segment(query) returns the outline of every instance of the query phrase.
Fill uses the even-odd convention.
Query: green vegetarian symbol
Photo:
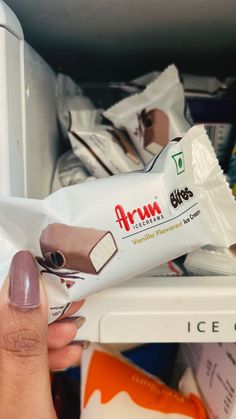
[[[178,175],[184,172],[185,171],[185,167],[184,156],[183,152],[179,152],[178,154],[172,155],[172,157],[175,163],[177,174]]]

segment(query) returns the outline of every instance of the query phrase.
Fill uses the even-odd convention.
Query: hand
[[[47,315],[47,301],[35,260],[29,252],[22,251],[17,253],[13,259],[9,275],[0,292],[0,417],[6,419],[55,419],[56,415],[52,401],[49,368],[49,362],[52,369],[65,368],[78,359],[81,354],[81,345],[67,345],[77,332],[75,321],[70,322],[65,319],[50,326],[50,330],[48,334]],[[76,311],[81,303],[70,307],[67,313],[69,315]]]
[[[78,302],[72,303],[68,310],[65,313],[59,320],[49,325],[48,330],[48,349],[49,367],[52,371],[65,369],[72,365],[77,364],[81,356],[82,347],[84,342],[76,344],[70,345],[70,343],[75,337],[79,328],[84,324],[85,318],[83,317],[72,317],[68,318],[68,316],[72,316],[75,312],[79,310],[84,301],[80,301]]]

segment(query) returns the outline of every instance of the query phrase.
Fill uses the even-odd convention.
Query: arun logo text
[[[139,207],[130,211],[126,212],[123,206],[119,204],[115,206],[115,212],[117,217],[116,221],[119,225],[121,229],[125,229],[126,231],[130,231],[131,227],[136,228],[142,227],[159,220],[163,218],[162,211],[158,203],[156,201],[151,204],[150,203],[145,205],[141,208]]]

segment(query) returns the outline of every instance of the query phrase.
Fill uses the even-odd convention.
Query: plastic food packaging
[[[178,388],[179,390],[183,395],[188,396],[189,394],[193,394],[197,395],[200,399],[202,398],[197,384],[196,379],[194,375],[193,371],[191,367],[187,367],[178,384]]]
[[[147,373],[130,362],[120,355],[106,350],[100,345],[91,344],[89,348],[83,353],[82,365],[81,414],[81,419],[128,419],[132,418],[143,419],[162,419],[166,418],[177,419],[206,419],[206,413],[202,402],[197,395],[190,393],[187,397],[163,383],[156,377]]]
[[[186,96],[202,96],[208,97],[212,96],[216,97],[220,97],[227,93],[231,85],[235,82],[235,78],[233,77],[226,78],[222,80],[212,76],[202,76],[191,74],[186,73],[182,73],[181,77]],[[153,71],[137,78],[127,83],[120,83],[121,88],[125,91],[129,93],[136,93],[143,89],[150,83],[156,79],[161,73],[157,71]],[[117,87],[118,87],[118,84],[112,84]]]
[[[235,372],[236,366],[236,347],[235,342],[225,342],[223,343],[195,343],[181,344],[178,353],[175,367],[177,374],[183,372],[186,367],[190,366],[193,371],[196,381],[207,411],[209,419],[236,419],[236,376]],[[182,382],[181,388],[184,387]]]
[[[193,98],[188,98],[187,103],[193,124],[204,124],[217,156],[220,164],[225,173],[228,171],[229,163],[235,140],[236,126],[235,128],[236,112],[236,101],[231,98],[226,98],[192,97]]]
[[[69,150],[60,157],[57,163],[56,169],[54,175],[52,185],[51,192],[55,192],[55,191],[60,189],[60,188],[88,181],[96,179],[92,176],[85,168],[81,162],[78,158],[73,152],[72,150]]]
[[[72,110],[76,111],[89,110],[93,110],[94,106],[91,100],[86,96],[84,96],[83,91],[80,86],[76,83],[69,76],[59,73],[57,79],[55,89],[56,89],[56,93],[58,109],[58,117],[63,136],[65,138],[67,138],[67,132],[70,123],[69,116],[68,112]]]
[[[37,258],[47,291],[49,303],[49,323],[57,319],[72,301],[78,300],[138,275],[166,262],[206,245],[229,247],[236,242],[236,203],[223,175],[211,144],[203,127],[195,126],[190,129],[182,139],[170,142],[143,170],[95,180],[61,189],[43,200],[20,198],[0,198],[0,277],[2,282],[9,270],[11,259],[18,249],[26,249],[32,252]]]
[[[132,347],[130,343],[131,348],[124,348],[124,344],[115,344],[110,345],[111,349],[115,349],[122,353],[123,356],[147,372],[151,374],[159,377],[159,379],[168,384],[171,380],[177,354],[179,344],[175,343],[150,343],[146,344],[143,344]]]
[[[148,271],[143,274],[142,275],[142,276],[149,277],[170,276],[182,276],[184,273],[182,269],[173,261],[168,261],[166,263],[156,267],[155,268]]]
[[[154,155],[158,154],[167,143],[172,139],[183,134],[190,126],[184,115],[185,107],[184,90],[179,78],[178,72],[175,66],[171,65],[154,81],[148,85],[142,93],[136,94],[124,99],[103,113],[106,118],[113,122],[114,126],[126,129],[136,149],[144,162],[147,163],[152,159]]]
[[[187,270],[188,271],[195,275],[236,275],[236,256],[230,249],[226,248],[217,248],[207,247],[200,249],[196,250],[188,254],[185,260],[184,265]]]
[[[100,125],[100,120],[97,111],[79,111],[81,112],[70,111],[70,126],[68,134],[72,148],[75,154],[80,160],[88,171],[97,178],[105,177],[110,175],[128,172],[141,169],[143,165],[132,144],[130,144],[129,139],[118,130],[116,130],[109,126]]]

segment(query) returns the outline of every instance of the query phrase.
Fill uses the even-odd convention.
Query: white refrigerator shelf
[[[224,276],[210,277],[162,277],[134,278],[115,287],[109,289],[87,298],[84,304],[76,315],[86,316],[86,322],[78,332],[76,339],[107,343],[136,343],[159,342],[236,342],[236,277]]]

